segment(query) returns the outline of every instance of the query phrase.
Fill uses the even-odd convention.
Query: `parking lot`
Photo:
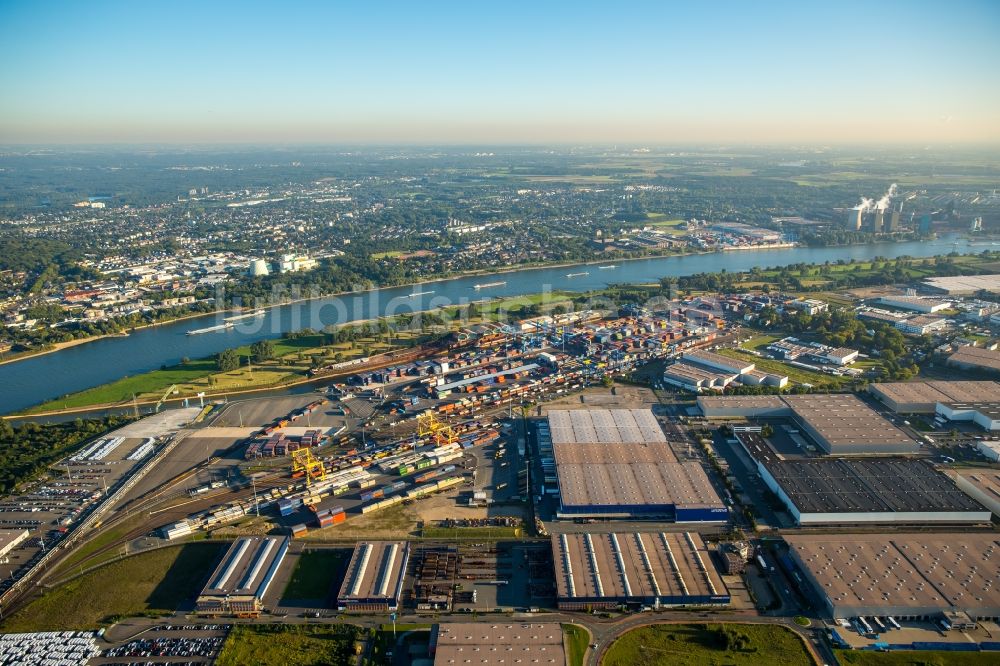
[[[156,625],[134,638],[112,646],[102,651],[100,655],[89,662],[90,666],[110,664],[120,665],[133,664],[210,664],[218,654],[232,625],[218,625]]]
[[[5,562],[0,562],[0,592],[6,591],[19,574],[34,564],[46,550],[58,547],[67,534],[108,494],[113,493],[118,484],[144,463],[152,452],[141,458],[136,457],[147,440],[136,438],[125,438],[116,444],[111,443],[121,439],[110,435],[97,439],[108,443],[96,448],[88,455],[68,459],[55,467],[55,473],[49,478],[33,483],[20,494],[0,500],[0,529],[28,529],[30,534],[28,539],[10,553]]]

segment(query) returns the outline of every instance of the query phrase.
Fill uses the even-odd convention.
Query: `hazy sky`
[[[89,1],[0,0],[0,143],[127,142],[418,142],[502,143],[607,142],[652,143],[701,142],[1000,142],[1000,0],[761,2],[565,2],[355,2]]]

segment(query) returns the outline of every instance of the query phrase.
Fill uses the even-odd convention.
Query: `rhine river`
[[[226,331],[187,336],[189,330],[213,326],[229,313],[186,320],[138,330],[125,337],[106,338],[47,354],[0,366],[0,414],[17,411],[63,395],[180,362],[183,357],[198,358],[307,327],[320,329],[324,326],[491,298],[533,294],[548,289],[555,291],[585,291],[603,288],[613,283],[650,283],[664,277],[725,270],[732,272],[783,265],[881,257],[892,258],[906,255],[920,257],[952,252],[968,253],[982,250],[953,235],[926,242],[882,243],[826,248],[795,248],[735,251],[615,262],[615,268],[600,269],[598,263],[511,271],[500,274],[445,279],[413,286],[372,290],[288,304],[269,309],[264,316],[243,321]],[[501,281],[505,284],[475,290],[474,285]]]

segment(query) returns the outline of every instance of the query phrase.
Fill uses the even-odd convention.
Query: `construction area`
[[[403,597],[404,605],[419,611],[453,611],[466,612],[541,603],[552,599],[554,595],[551,554],[549,549],[540,545],[510,542],[486,542],[488,543],[426,544],[414,546],[411,559],[411,588]]]
[[[626,607],[656,609],[661,607],[715,605],[730,603],[729,592],[718,573],[701,537],[697,533],[635,532],[631,533],[594,533],[553,535],[551,539],[556,578],[558,608],[562,610],[583,610]]]
[[[561,517],[613,517],[617,518],[656,517],[681,522],[724,522],[728,520],[728,510],[699,461],[679,461],[652,411],[639,409],[550,410],[547,423],[538,427],[539,449],[544,453],[551,448],[557,478]]]

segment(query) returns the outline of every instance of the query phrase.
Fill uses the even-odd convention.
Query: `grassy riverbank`
[[[273,340],[275,359],[247,365],[251,353],[248,344],[235,349],[241,360],[241,367],[232,371],[220,372],[214,358],[199,359],[121,379],[46,402],[21,412],[26,415],[91,407],[128,406],[134,398],[137,402],[158,401],[169,387],[177,386],[170,398],[195,397],[200,391],[210,395],[287,386],[308,379],[308,372],[317,360],[329,363],[389,352],[419,344],[427,338],[430,330],[440,328],[441,324],[432,324],[423,330],[396,330],[391,335],[377,334],[358,338],[351,342],[328,344],[325,334],[317,333]],[[525,308],[550,308],[560,305],[567,307],[572,305],[570,294],[563,292],[548,292],[493,300],[474,305],[479,314],[465,319],[459,318],[457,306],[437,311],[447,327],[454,331],[464,325],[472,325],[509,317],[508,313]],[[369,322],[359,321],[350,325],[361,327]]]

